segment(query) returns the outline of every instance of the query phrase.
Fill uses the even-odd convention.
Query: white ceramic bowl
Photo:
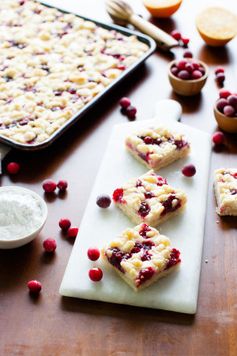
[[[10,240],[2,239],[1,234],[0,237],[0,249],[10,249],[19,247],[24,245],[32,241],[39,233],[42,229],[45,223],[47,218],[48,212],[47,206],[45,202],[39,195],[32,191],[31,190],[16,186],[6,186],[4,187],[0,187],[0,193],[4,191],[5,192],[15,192],[20,195],[21,194],[26,194],[34,197],[35,200],[39,203],[42,210],[42,218],[39,224],[35,230],[30,232],[30,234],[18,237],[14,239],[11,238]]]

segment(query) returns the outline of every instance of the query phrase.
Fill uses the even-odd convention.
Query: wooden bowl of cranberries
[[[214,106],[214,114],[219,127],[223,130],[230,133],[237,133],[237,93],[231,93],[230,91],[223,88],[219,92],[219,97]]]
[[[185,58],[181,60],[176,60],[172,61],[169,65],[169,70],[168,72],[169,80],[175,93],[185,96],[190,96],[198,94],[202,89],[206,82],[208,75],[208,67],[204,62],[190,58]]]

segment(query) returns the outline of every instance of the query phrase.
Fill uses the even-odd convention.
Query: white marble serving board
[[[167,120],[167,126],[184,133],[191,143],[192,150],[190,156],[173,164],[166,168],[162,169],[159,173],[168,179],[169,183],[175,187],[181,188],[187,193],[188,203],[185,213],[172,219],[160,226],[159,230],[170,238],[174,246],[180,250],[182,259],[180,270],[159,281],[155,284],[143,291],[136,293],[111,269],[103,265],[102,261],[91,262],[87,259],[87,248],[94,246],[101,248],[109,241],[119,234],[126,228],[134,226],[124,215],[121,211],[112,204],[109,209],[100,209],[96,204],[96,197],[104,193],[111,194],[115,188],[119,187],[130,178],[139,176],[147,171],[145,167],[134,159],[124,148],[124,140],[127,134],[141,127],[148,127],[157,123],[158,118],[150,120],[143,120],[115,126],[110,138],[107,149],[88,202],[80,228],[60,289],[61,295],[101,301],[182,312],[191,314],[196,312],[204,230],[211,143],[209,135],[203,132],[174,121]],[[88,278],[88,270],[94,266],[103,268],[104,276],[101,282],[95,283]],[[186,178],[181,173],[181,168],[188,163],[194,163],[198,173],[192,178]],[[163,120],[166,118],[162,109]]]

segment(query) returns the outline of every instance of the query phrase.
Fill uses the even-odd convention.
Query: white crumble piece
[[[214,189],[217,205],[217,210],[216,208],[217,213],[221,216],[237,216],[237,168],[230,168],[226,169],[222,168],[215,171],[214,178]]]
[[[130,135],[126,138],[125,143],[126,147],[131,154],[139,161],[144,164],[149,168],[157,170],[170,164],[175,161],[188,155],[190,151],[190,145],[186,139],[183,134],[173,132],[163,126],[158,126],[160,127],[143,129]]]
[[[178,267],[181,261],[180,256],[180,252],[176,249],[171,247],[170,241],[166,236],[162,235],[154,228],[145,224],[141,224],[135,227],[127,229],[117,238],[109,243],[107,247],[102,251],[102,255],[105,261],[109,263],[131,288],[136,292],[149,286],[161,278],[165,276]]]
[[[166,179],[158,175],[152,170],[151,170],[138,178],[134,178],[130,180],[121,187],[117,189],[113,193],[113,201],[131,220],[134,224],[139,224],[143,222],[155,227],[183,210],[186,204],[187,199],[185,194],[182,190],[174,188],[168,184]]]
[[[32,145],[42,143],[47,140],[82,109],[87,104],[103,91],[131,65],[144,55],[148,48],[146,44],[138,40],[136,36],[126,36],[115,30],[109,30],[98,26],[93,22],[85,20],[73,14],[67,14],[59,10],[48,7],[38,2],[29,0],[5,0],[0,2],[0,135],[15,142]]]

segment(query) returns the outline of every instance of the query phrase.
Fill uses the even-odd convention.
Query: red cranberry
[[[196,80],[201,78],[203,75],[201,72],[202,71],[196,70],[195,69],[192,73],[192,79]]]
[[[119,103],[121,107],[126,109],[127,108],[131,105],[131,102],[129,98],[125,97],[124,97],[120,99]]]
[[[196,70],[194,69],[200,70],[201,66],[199,62],[198,61],[194,61],[193,59],[192,63],[194,70]]]
[[[95,248],[89,248],[87,252],[88,258],[93,261],[94,261],[98,260],[100,256],[100,252],[99,249]]]
[[[20,165],[18,163],[14,162],[9,162],[11,163],[8,163],[6,168],[8,173],[12,175],[14,175],[18,173],[20,169]]]
[[[229,117],[233,117],[235,115],[235,111],[234,107],[230,105],[226,105],[223,109],[224,116],[225,115]]]
[[[166,268],[167,269],[175,265],[180,262],[181,262],[180,255],[180,251],[174,248],[173,248],[171,252],[169,260],[167,265]]]
[[[177,75],[179,71],[179,69],[175,66],[174,65],[171,69],[171,73],[176,76],[177,76]]]
[[[122,70],[122,71],[126,69],[126,66],[124,65],[119,64],[118,66],[117,64],[117,69]]]
[[[237,109],[237,96],[235,95],[230,95],[227,100],[228,100],[229,105],[233,106],[235,109],[236,111]]]
[[[46,193],[50,193],[54,192],[57,186],[55,182],[51,180],[46,180],[44,181],[42,186],[44,190]]]
[[[223,133],[219,131],[218,131],[214,133],[212,137],[212,139],[213,143],[219,145],[224,143],[225,137]]]
[[[144,143],[147,144],[152,144],[153,142],[153,138],[149,136],[146,136],[144,139]]]
[[[66,231],[70,228],[71,224],[71,221],[70,220],[66,218],[61,218],[63,219],[60,219],[59,223],[59,227],[64,231]]]
[[[221,112],[223,112],[224,107],[228,105],[228,101],[226,99],[222,98],[218,100],[217,100],[216,104],[216,108]]]
[[[139,286],[144,283],[153,276],[155,272],[154,268],[150,267],[148,267],[144,269],[139,272],[138,279],[136,281],[137,286]]]
[[[43,246],[46,252],[54,252],[56,249],[57,245],[55,240],[51,238],[49,238],[43,241]]]
[[[75,227],[70,227],[67,232],[67,237],[70,238],[76,238],[78,233],[78,231],[79,229]]]
[[[145,238],[146,238],[146,233],[152,230],[150,228],[147,224],[143,223],[145,224],[142,224],[141,229],[139,232],[139,234]]]
[[[187,50],[187,51],[184,52],[183,55],[184,58],[192,58],[193,56],[192,52]]]
[[[223,67],[217,67],[215,70],[215,75],[219,74],[220,73],[224,73],[225,71]]]
[[[219,85],[223,85],[224,81],[225,81],[225,77],[224,73],[218,73],[216,76],[216,80]]]
[[[120,203],[122,202],[123,194],[123,189],[121,188],[116,189],[113,193],[113,200],[116,202],[120,202]]]
[[[101,208],[107,208],[109,207],[111,203],[111,199],[109,195],[100,195],[102,196],[98,196],[96,200],[96,204]]]
[[[189,164],[189,165],[184,166],[182,170],[183,175],[187,177],[191,177],[195,175],[196,171],[196,169],[194,165],[193,164]]]
[[[178,41],[181,39],[181,34],[178,30],[174,30],[171,32],[171,36]]]
[[[101,269],[99,268],[93,268],[89,270],[89,277],[92,281],[97,282],[101,280],[103,276],[103,273]]]
[[[138,211],[138,214],[142,217],[144,218],[148,215],[150,211],[150,207],[146,202],[142,202]]]
[[[58,189],[62,192],[65,192],[68,186],[68,182],[65,180],[60,180],[57,184]]]
[[[176,64],[178,65],[176,65],[179,70],[181,70],[185,69],[186,65],[188,62],[185,60],[181,60]]]
[[[131,105],[127,107],[126,112],[127,117],[132,120],[135,119],[137,111],[137,109],[133,106]]]
[[[161,176],[157,176],[157,184],[158,186],[167,185],[167,180]]]
[[[178,78],[183,79],[181,80],[186,80],[190,79],[190,75],[188,71],[186,70],[181,70],[178,74]]]
[[[220,98],[224,98],[227,99],[231,94],[231,92],[223,88],[224,89],[220,89],[219,92],[219,96]]]
[[[186,46],[187,46],[190,41],[190,40],[191,39],[187,38],[182,37],[181,39],[185,47]]]
[[[29,289],[30,292],[34,294],[38,294],[41,291],[42,287],[41,283],[39,281],[35,280],[32,280],[28,282],[27,285]]]
[[[193,65],[191,64],[193,63],[188,62],[185,66],[185,70],[186,70],[190,73],[192,73],[194,69]]]

